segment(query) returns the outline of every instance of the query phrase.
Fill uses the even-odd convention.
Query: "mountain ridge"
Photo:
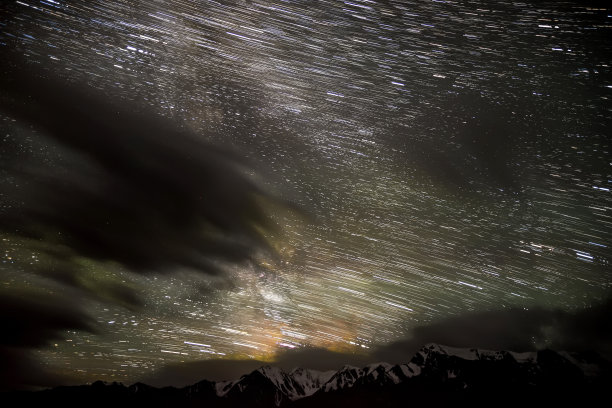
[[[504,400],[496,402],[503,404],[516,401],[517,396],[528,396],[531,402],[567,401],[586,393],[585,399],[604,391],[612,384],[612,364],[595,353],[558,352],[550,350],[531,352],[496,351],[471,348],[458,348],[431,343],[421,348],[409,362],[394,365],[384,362],[370,364],[362,368],[346,365],[336,371],[320,371],[297,367],[288,372],[273,366],[263,366],[233,381],[203,381],[181,388],[170,387],[158,388],[137,382],[127,387],[120,383],[106,383],[98,381],[90,385],[70,387],[59,387],[45,391],[4,393],[4,396],[19,402],[60,401],[65,406],[80,406],[84,405],[105,406],[112,404],[139,406],[273,407],[348,406],[355,407],[376,405],[388,407],[406,406],[407,401],[414,403],[424,402],[431,406],[445,406],[452,401],[456,404],[477,405],[504,394]]]

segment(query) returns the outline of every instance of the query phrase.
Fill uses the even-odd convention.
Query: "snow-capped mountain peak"
[[[344,365],[340,370],[333,374],[331,378],[323,385],[322,389],[325,393],[334,390],[338,390],[352,387],[355,382],[361,377],[363,376],[364,370],[360,369],[360,368],[348,365]]]
[[[287,384],[288,377],[286,373],[281,369],[277,367],[273,367],[269,366],[263,366],[259,368],[255,371],[260,373],[269,380],[275,385],[280,388]]]
[[[335,371],[320,371],[301,368],[296,368],[289,374],[295,382],[300,384],[304,392],[303,396],[308,396],[313,394],[320,389],[322,385],[326,383],[335,373]]]
[[[452,400],[488,405],[500,396],[512,406],[523,403],[525,398],[535,399],[541,405],[564,405],[574,397],[574,405],[587,406],[607,396],[612,377],[612,364],[595,353],[576,353],[547,350],[522,353],[448,347],[436,344],[427,344],[409,362],[402,364],[375,363],[362,368],[346,366],[335,372],[296,368],[289,372],[276,367],[264,366],[234,381],[213,382],[204,380],[181,389],[170,387],[160,389],[137,383],[127,388],[121,384],[96,382],[89,387],[75,387],[75,392],[65,388],[56,393],[52,390],[32,397],[39,404],[13,404],[18,405],[48,405],[48,401],[65,402],[66,394],[82,399],[77,406],[87,405],[86,401],[95,400],[102,395],[118,404],[133,401],[137,403],[154,401],[162,406],[235,406],[260,408],[279,407],[376,406],[383,398],[393,407],[404,406],[409,398],[411,405],[444,406]],[[583,404],[585,396],[592,396],[590,404]]]

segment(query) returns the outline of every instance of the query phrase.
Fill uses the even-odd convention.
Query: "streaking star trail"
[[[283,354],[318,348],[368,359],[379,348],[411,336],[414,329],[471,313],[518,309],[559,310],[568,314],[605,301],[611,286],[612,170],[610,147],[612,80],[612,9],[581,2],[405,1],[217,1],[179,0],[162,2],[28,0],[4,2],[0,10],[0,51],[21,63],[51,89],[76,89],[74,100],[18,81],[1,97],[0,240],[2,296],[73,300],[79,313],[63,320],[50,314],[48,330],[35,345],[4,340],[3,353],[30,352],[55,379],[23,379],[33,385],[102,380],[132,382],[174,363],[216,359],[277,361]],[[528,340],[533,348],[557,344],[554,330]],[[60,123],[67,129],[101,129],[99,134],[58,131],[47,123]],[[75,199],[60,195],[54,185],[80,190]],[[25,234],[24,220],[36,220],[36,234]],[[42,94],[36,115],[29,110],[36,94]],[[75,107],[64,118],[64,103]],[[77,101],[99,101],[94,107]],[[8,313],[7,322],[22,319]]]

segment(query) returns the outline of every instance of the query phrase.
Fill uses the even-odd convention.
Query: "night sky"
[[[0,6],[0,350],[3,388],[107,381],[130,383],[143,379],[159,385],[210,379],[233,379],[263,363],[337,370],[345,363],[402,362],[426,342],[521,351],[540,348],[593,349],[612,357],[609,295],[612,282],[612,104],[612,10],[602,2],[392,1],[206,1],[202,0],[98,1],[4,1]]]

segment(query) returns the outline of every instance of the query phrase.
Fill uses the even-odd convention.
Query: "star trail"
[[[410,1],[216,1],[191,0],[139,1],[5,1],[0,8],[0,53],[18,55],[39,74],[155,116],[178,129],[152,146],[135,143],[127,158],[164,183],[190,192],[153,202],[161,211],[146,209],[155,188],[109,190],[119,197],[132,194],[156,240],[157,226],[170,225],[172,247],[133,234],[143,255],[102,255],[71,240],[58,241],[50,223],[37,238],[20,233],[20,225],[10,223],[0,229],[1,293],[27,296],[74,297],[89,323],[65,326],[28,351],[52,374],[76,383],[101,380],[132,382],[172,363],[211,359],[275,361],[277,355],[311,347],[367,357],[377,348],[410,336],[412,329],[469,313],[513,309],[582,310],[606,300],[612,281],[612,167],[610,149],[612,81],[612,8],[576,2]],[[91,168],[88,157],[98,157],[75,142],[57,142],[3,105],[1,111],[0,215],[24,208],[28,162],[61,175],[84,171],[68,180],[108,173]],[[227,155],[245,166],[211,165],[217,191],[241,202],[233,216],[228,205],[210,206],[211,219],[223,212],[229,233],[240,237],[215,246],[208,234],[202,244],[192,225],[181,239],[181,221],[164,217],[174,199],[209,200],[206,187],[192,197],[201,169],[196,160],[209,160],[213,153],[196,153],[184,165],[179,157],[193,148],[177,139],[184,133],[196,136],[198,143],[232,150]],[[121,224],[104,235],[122,248],[132,227],[122,208],[91,222]],[[219,269],[216,254],[238,243],[252,245],[254,253],[227,256]],[[191,247],[181,250],[185,244],[212,245],[202,256],[213,263],[191,261]],[[274,228],[248,218],[252,207],[260,208]],[[131,132],[108,144],[110,150],[131,146]],[[68,262],[77,284],[49,271],[62,270]],[[531,340],[535,348],[555,342],[544,334]],[[132,182],[130,168],[110,180]],[[83,180],[86,192],[99,186]],[[192,206],[177,204],[189,216]],[[80,122],[77,115],[60,120]],[[107,198],[114,210],[115,196]]]

